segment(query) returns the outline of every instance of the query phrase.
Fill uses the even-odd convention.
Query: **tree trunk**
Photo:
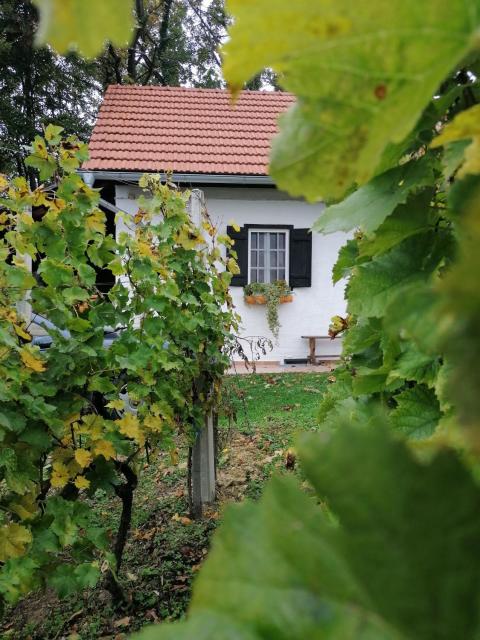
[[[170,14],[173,0],[165,0],[163,9],[162,20],[159,32],[159,44],[152,57],[152,70],[155,65],[155,59],[158,58],[158,62],[162,79],[162,85],[168,85],[168,75],[164,66],[166,62],[164,56],[168,42],[168,34],[170,18]]]
[[[127,463],[121,462],[117,462],[117,468],[124,476],[127,482],[115,487],[115,492],[122,502],[122,508],[120,520],[113,551],[115,558],[115,574],[111,571],[107,574],[106,585],[112,596],[116,604],[122,604],[125,600],[125,596],[122,588],[118,581],[118,577],[122,562],[124,550],[131,524],[134,492],[138,484],[138,480],[137,476]]]

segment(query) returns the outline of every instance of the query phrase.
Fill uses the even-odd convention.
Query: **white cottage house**
[[[279,311],[281,327],[273,349],[264,359],[271,362],[302,361],[308,357],[308,341],[301,336],[327,336],[329,322],[333,315],[345,313],[344,284],[332,285],[331,273],[339,248],[345,241],[344,233],[324,236],[310,232],[311,225],[321,215],[323,204],[310,204],[290,197],[276,188],[267,171],[268,158],[271,141],[277,130],[277,117],[295,101],[290,94],[278,92],[244,91],[234,106],[227,91],[214,89],[126,86],[113,85],[107,90],[90,143],[90,159],[83,168],[84,179],[102,189],[102,200],[107,212],[118,208],[127,213],[135,213],[139,177],[146,172],[163,173],[172,171],[174,183],[203,192],[210,215],[222,233],[227,232],[234,238],[241,273],[233,278],[231,288],[233,299],[242,318],[242,335],[272,337],[267,324],[264,305],[246,305],[242,287],[253,281],[269,282],[280,279],[288,281],[294,292],[293,303],[281,305]],[[318,340],[317,356],[333,356],[340,352],[338,341]],[[232,220],[241,228],[238,233],[232,228]]]

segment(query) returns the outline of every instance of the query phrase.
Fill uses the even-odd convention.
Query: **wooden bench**
[[[301,335],[302,339],[307,339],[309,342],[309,351],[308,362],[313,365],[317,365],[316,346],[316,340],[327,340],[331,342],[332,338],[329,336],[322,335],[324,336],[302,336]],[[337,354],[332,354],[330,355],[326,354],[322,354],[321,358],[324,359],[334,358],[338,358],[340,356]]]

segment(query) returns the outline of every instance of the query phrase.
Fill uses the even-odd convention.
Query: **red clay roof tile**
[[[151,86],[111,85],[105,95],[90,143],[90,159],[82,168],[90,170],[163,171],[170,170],[183,173],[235,174],[244,175],[267,175],[268,155],[272,138],[277,130],[277,117],[295,102],[291,94],[279,92],[243,91],[236,103],[232,104],[228,91],[217,89],[200,89]]]

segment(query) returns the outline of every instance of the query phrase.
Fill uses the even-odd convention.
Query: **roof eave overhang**
[[[217,184],[244,185],[262,185],[273,186],[274,182],[270,176],[262,175],[226,174],[214,174],[186,173],[172,172],[169,176],[172,181],[178,184],[199,185]],[[86,183],[93,184],[97,180],[102,180],[123,183],[137,184],[141,176],[147,173],[156,173],[166,180],[167,174],[163,172],[153,172],[144,171],[140,172],[96,170],[81,170],[79,171]]]

